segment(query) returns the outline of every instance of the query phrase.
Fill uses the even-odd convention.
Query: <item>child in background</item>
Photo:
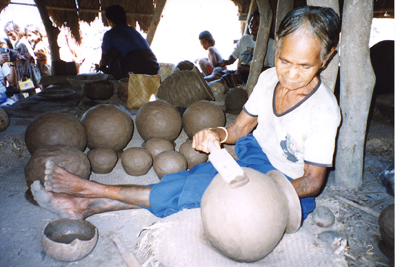
[[[208,51],[208,58],[202,58],[195,60],[195,63],[198,64],[201,70],[204,74],[206,76],[213,74],[213,70],[222,60],[223,59],[221,55],[218,51],[214,46],[215,45],[215,41],[212,35],[209,31],[204,31],[199,34],[199,39],[201,44],[204,49]]]
[[[32,46],[32,48],[36,57],[38,67],[42,76],[44,76],[51,75],[49,63],[48,65],[48,58],[49,56],[47,46],[43,40],[44,37],[38,26],[33,25],[31,24],[32,25],[27,25],[25,28],[25,35],[27,39]]]

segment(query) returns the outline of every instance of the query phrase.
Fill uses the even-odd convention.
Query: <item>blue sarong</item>
[[[188,171],[183,171],[172,174],[165,175],[159,183],[153,185],[149,197],[151,208],[144,207],[158,217],[165,217],[175,213],[184,209],[196,208],[200,207],[201,200],[204,192],[215,176],[218,172],[209,161],[195,166]],[[268,158],[252,134],[239,139],[235,146],[235,151],[238,158],[238,164],[242,167],[246,167],[254,169],[263,173],[266,173],[272,170],[276,170],[269,161]],[[315,209],[315,197],[300,198],[300,202],[302,209],[302,216],[303,220]],[[285,175],[290,181],[292,178]]]

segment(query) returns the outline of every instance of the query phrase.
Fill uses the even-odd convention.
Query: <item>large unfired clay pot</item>
[[[182,129],[182,119],[180,114],[178,110],[173,106],[167,102],[162,100],[159,100],[147,103],[141,107],[136,115],[135,121],[137,128],[138,132],[145,142],[152,138],[159,137],[163,138],[172,142],[178,137]]]
[[[128,114],[112,104],[102,104],[93,107],[87,111],[86,111],[81,120],[84,127],[87,133],[87,145],[90,149],[99,148],[108,148],[118,152],[123,150],[132,138],[134,127],[133,121]]]
[[[48,113],[41,116],[29,124],[25,133],[25,143],[30,153],[32,154],[40,147],[48,145],[67,145],[72,146],[82,151],[85,149],[86,145],[87,137],[85,129],[77,118],[73,117],[73,116],[61,113]]]
[[[182,117],[184,130],[190,139],[199,131],[206,128],[212,128],[224,126],[226,121],[225,115],[221,108],[208,101],[202,100],[194,103],[188,108],[184,112]]]
[[[44,180],[45,164],[47,160],[51,160],[58,166],[63,168],[69,172],[74,174],[84,179],[89,179],[90,173],[90,163],[88,158],[86,154],[79,150],[75,148],[70,146],[60,145],[54,146],[43,146],[36,150],[29,160],[25,168],[25,177],[28,187],[36,180],[40,180],[43,185]]]
[[[284,175],[276,171],[271,171],[265,174],[249,168],[243,168],[250,181],[242,187],[232,189],[220,174],[216,175],[203,195],[201,203],[201,214],[205,235],[212,245],[229,258],[242,262],[253,262],[263,258],[271,252],[281,239],[284,233],[293,233],[299,229],[301,221],[301,208],[299,200],[294,188]]]

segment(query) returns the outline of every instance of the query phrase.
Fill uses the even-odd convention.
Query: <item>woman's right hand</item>
[[[1,53],[0,56],[0,65],[1,65],[9,61],[10,59],[9,53]]]
[[[192,147],[193,148],[199,151],[202,151],[206,153],[210,153],[210,151],[208,147],[208,141],[210,141],[214,143],[217,147],[221,147],[220,136],[218,130],[214,128],[208,128],[202,130],[198,132],[193,136]]]

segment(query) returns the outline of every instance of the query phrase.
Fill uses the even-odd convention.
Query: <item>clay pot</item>
[[[123,167],[127,174],[134,176],[140,176],[145,174],[149,171],[152,166],[153,161],[152,158],[151,154],[146,149],[139,147],[134,147],[126,149],[122,152],[121,157],[121,162]]]
[[[292,233],[297,231],[301,222],[301,208],[299,199],[293,187],[284,175],[276,171],[271,171],[265,174],[249,168],[243,168],[250,181],[242,187],[232,189],[220,174],[216,175],[203,195],[201,203],[201,214],[205,235],[214,247],[218,249],[221,253],[234,260],[242,262],[253,262],[263,258],[271,252],[280,241],[284,233]]]
[[[395,235],[394,228],[394,215],[395,209],[394,204],[392,204],[383,209],[379,217],[378,222],[382,239],[387,246],[391,248],[394,248],[394,239]]]
[[[93,172],[101,174],[106,174],[111,172],[114,168],[118,160],[118,157],[115,151],[111,149],[99,148],[91,150],[90,150],[87,155],[89,160],[90,160],[91,168]]]
[[[191,70],[196,66],[190,61],[186,60],[179,62],[176,66],[174,70],[174,71]]]
[[[178,172],[187,169],[187,161],[184,155],[176,151],[172,151],[170,149],[169,151],[165,151],[156,156],[156,157],[153,164],[154,170],[156,173],[159,179],[161,180],[164,175]]]
[[[168,140],[172,142],[178,137],[182,129],[182,119],[180,114],[178,110],[166,101],[158,100],[157,101],[149,102],[142,106],[138,111],[135,122],[137,127],[138,132],[145,142],[153,138],[159,137]]]
[[[62,261],[77,261],[85,257],[90,254],[96,245],[98,238],[98,230],[94,225],[87,221],[62,218],[48,223],[45,227],[42,233],[41,238],[42,247],[46,253],[55,259]]]
[[[90,149],[101,148],[108,148],[118,152],[123,150],[132,138],[134,127],[133,121],[126,112],[111,104],[102,104],[93,107],[84,113],[81,120],[84,127],[87,133],[87,145]]]
[[[153,159],[154,160],[157,155],[162,152],[170,150],[174,150],[174,144],[167,140],[166,139],[157,137],[158,138],[153,138],[149,140],[145,143],[144,148],[148,151],[149,151]]]
[[[232,114],[238,114],[242,111],[243,107],[243,105],[247,102],[248,98],[248,94],[247,94],[246,90],[243,89],[239,87],[240,88],[233,88],[231,89],[227,92],[225,100],[226,112]]]
[[[0,132],[1,132],[7,129],[9,125],[10,122],[8,114],[1,108],[0,109]]]
[[[109,81],[94,81],[90,83],[83,83],[82,85],[82,89],[86,97],[92,100],[106,100],[112,97],[112,96],[114,92],[114,88],[113,84]]]
[[[25,133],[25,142],[28,150],[32,154],[40,147],[48,145],[67,145],[72,146],[82,151],[86,148],[87,135],[84,128],[78,119],[70,115],[59,113],[48,113],[41,116],[29,124]]]
[[[31,157],[25,167],[25,177],[28,187],[36,180],[40,180],[43,185],[44,181],[45,164],[47,160],[51,160],[58,166],[63,168],[69,172],[74,174],[84,179],[89,179],[90,173],[90,163],[88,158],[86,154],[79,150],[71,146],[59,145],[54,146],[44,146],[39,148],[35,152]]]
[[[175,71],[162,82],[159,88],[157,93],[157,97],[166,101],[177,107],[182,107],[187,108],[193,103],[199,100],[215,100],[210,88],[196,67],[194,67],[193,70],[187,70]]]
[[[201,100],[203,101],[198,101],[185,110],[182,117],[184,130],[190,139],[192,139],[193,135],[202,129],[219,127],[220,126],[224,126],[226,121],[225,115],[221,108],[207,101]]]
[[[191,139],[186,141],[187,142],[182,143],[179,149],[179,152],[184,155],[188,163],[188,169],[190,169],[196,165],[202,163],[206,162],[208,159],[208,154],[206,154],[202,152],[196,150],[191,147],[192,143]]]

